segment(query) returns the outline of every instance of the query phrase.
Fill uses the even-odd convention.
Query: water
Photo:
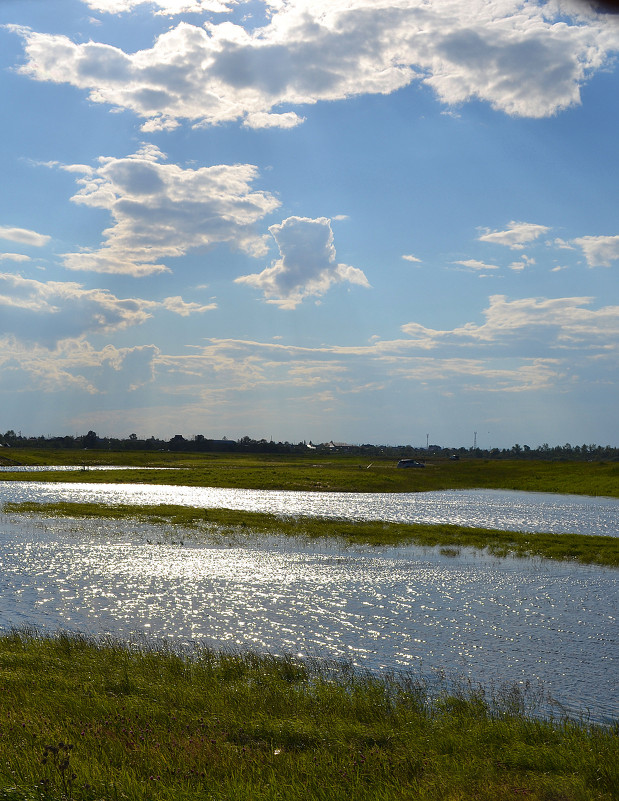
[[[591,534],[619,536],[619,500],[613,498],[492,490],[462,490],[416,493],[330,493],[164,486],[145,484],[95,484],[30,482],[26,483],[0,482],[0,505],[7,500],[22,501],[36,499],[42,502],[67,501],[104,503],[173,504],[203,508],[225,508],[276,514],[400,522],[445,523],[519,531]]]
[[[128,471],[135,470],[171,470],[175,468],[159,467],[114,466],[106,465],[60,465],[52,466],[45,465],[41,466],[25,465],[2,465],[0,468],[0,476],[4,473],[27,472],[73,472],[77,471],[84,472],[114,470]]]
[[[43,520],[17,516],[0,517],[0,628],[33,624],[52,633],[60,628],[98,635],[164,637],[179,644],[198,641],[218,647],[247,647],[261,651],[344,658],[371,670],[404,669],[426,674],[441,670],[489,683],[539,681],[565,710],[601,721],[619,717],[616,625],[617,591],[616,570],[537,560],[500,559],[464,551],[452,558],[433,548],[354,547],[269,537],[223,538],[214,534],[208,539],[162,527],[126,521]],[[218,497],[222,506],[232,502],[229,492],[129,486],[104,487],[103,496],[108,502],[193,502],[199,497]],[[0,483],[0,503],[10,500],[101,500],[101,486],[29,484]],[[375,513],[380,497],[387,501],[389,515],[411,514],[411,508],[428,515],[433,499],[402,507],[405,497],[377,496],[363,508],[360,496],[350,496],[350,516]],[[594,527],[616,523],[616,504],[577,503],[567,500],[571,515],[579,508],[578,525],[586,529],[588,513]],[[319,509],[318,499],[291,493],[243,493],[235,494],[236,502],[256,505],[261,497],[278,510],[284,495],[287,513],[310,501]],[[459,493],[428,493],[437,500],[438,516],[460,508]],[[528,499],[527,520],[543,520],[548,499],[538,495]],[[327,495],[334,507],[320,511],[343,516],[346,497]],[[485,499],[498,498],[499,510],[513,495],[499,493]],[[515,506],[522,511],[524,500],[518,492]]]

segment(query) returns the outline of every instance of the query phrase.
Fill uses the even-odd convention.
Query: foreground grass
[[[524,796],[532,801],[613,801],[619,792],[619,738],[616,730],[573,722],[536,719],[525,714],[526,696],[515,686],[490,695],[475,689],[445,692],[433,700],[421,681],[356,674],[345,665],[302,663],[289,657],[217,653],[200,648],[185,658],[169,649],[137,649],[114,642],[102,643],[64,634],[48,640],[16,632],[0,638],[0,799],[4,801],[41,801],[119,799],[130,801],[271,801],[344,800],[494,801]]]
[[[475,488],[504,489],[619,497],[619,462],[555,462],[539,460],[429,459],[425,469],[398,469],[394,458],[362,462],[358,456],[340,455],[281,455],[84,451],[61,451],[10,449],[12,463],[41,466],[68,464],[87,466],[92,465],[131,466],[138,469],[130,471],[80,471],[72,473],[2,473],[1,480],[28,481],[140,483],[238,488],[313,491],[403,492]]]
[[[168,524],[194,530],[194,537],[258,532],[272,534],[315,538],[336,537],[350,544],[379,545],[395,545],[414,544],[426,546],[442,546],[448,555],[456,555],[460,547],[483,549],[496,556],[515,555],[521,557],[533,556],[615,567],[619,567],[619,537],[563,534],[515,532],[447,525],[385,523],[381,521],[353,521],[338,519],[282,517],[268,514],[222,509],[207,509],[170,505],[139,506],[131,505],[109,505],[93,503],[48,503],[27,502],[5,504],[3,511],[10,514],[34,514],[46,517],[78,517],[120,519],[134,518],[157,524]]]

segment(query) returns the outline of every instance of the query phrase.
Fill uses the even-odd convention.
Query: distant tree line
[[[143,439],[132,433],[126,438],[99,437],[92,429],[83,435],[69,436],[23,436],[11,429],[0,435],[0,447],[54,449],[77,449],[197,452],[264,453],[282,454],[307,453],[311,451],[324,454],[337,452],[370,457],[411,458],[422,459],[430,456],[487,458],[491,459],[602,460],[619,458],[619,448],[592,444],[551,446],[546,443],[536,448],[518,444],[506,449],[456,448],[432,445],[428,447],[376,445],[369,444],[355,445],[331,442],[316,444],[305,441],[294,443],[262,439],[256,440],[246,436],[236,440],[226,438],[216,439],[197,434],[188,439],[178,433],[168,440],[154,437]]]

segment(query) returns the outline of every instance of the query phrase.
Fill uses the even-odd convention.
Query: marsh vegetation
[[[442,546],[450,555],[456,555],[459,548],[473,548],[486,551],[496,556],[540,557],[615,567],[619,566],[619,537],[506,531],[450,525],[389,523],[378,521],[356,521],[301,517],[283,517],[269,514],[225,509],[208,509],[171,505],[143,505],[123,504],[10,502],[2,507],[6,514],[31,514],[43,517],[134,519],[160,524],[170,524],[170,538],[178,540],[180,535],[174,529],[181,526],[194,541],[215,533],[220,536],[257,533],[310,538],[335,538],[344,543],[373,546],[413,544],[427,546]]]
[[[524,684],[483,688],[466,682],[435,684],[416,674],[376,675],[353,669],[349,664],[255,653],[215,651],[198,645],[189,650],[65,634],[43,639],[36,632],[14,631],[0,637],[0,801],[247,801],[330,800],[385,801],[414,798],[424,801],[500,800],[523,796],[536,801],[611,801],[619,796],[619,729],[548,715],[547,698]],[[134,471],[4,473],[2,480],[165,484],[199,486],[335,491],[400,492],[472,488],[516,489],[619,497],[619,466],[613,463],[465,460],[429,460],[425,469],[399,471],[392,459],[367,464],[343,455],[324,458],[216,454],[14,451],[10,456],[24,464],[57,464],[134,466]],[[415,544],[439,547],[445,556],[458,557],[461,548],[483,549],[495,555],[533,556],[616,567],[619,563],[619,538],[503,531],[448,525],[409,524],[278,516],[253,512],[151,504],[6,503],[5,514],[47,517],[134,519],[156,524],[178,542],[179,536],[197,544],[210,536],[239,538],[254,533],[311,538],[337,538],[340,542],[368,546]]]
[[[483,690],[472,685],[432,687],[410,675],[377,677],[352,670],[349,665],[239,652],[215,652],[202,647],[183,653],[167,648],[89,639],[63,633],[49,640],[16,630],[0,639],[0,798],[4,801],[127,799],[131,801],[256,800],[354,799],[358,801],[477,799],[489,801],[525,796],[533,801],[613,801],[619,790],[619,739],[615,730],[567,720],[542,719],[531,714],[540,700],[538,692],[519,686]]]
[[[619,497],[619,462],[468,459],[428,458],[425,469],[397,469],[397,459],[389,458],[366,460],[345,454],[289,455],[128,451],[10,449],[12,464],[39,466],[67,464],[86,467],[108,465],[111,471],[77,471],[73,473],[37,472],[36,481],[54,481],[168,484],[182,486],[341,492],[417,492],[437,490],[485,488],[615,497]],[[33,480],[29,473],[1,473],[2,480],[21,481]],[[114,472],[113,466],[132,466],[135,470]]]

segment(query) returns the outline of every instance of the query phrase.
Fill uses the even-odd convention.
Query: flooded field
[[[417,547],[369,548],[256,536],[227,539],[214,535],[205,543],[172,528],[125,521],[46,520],[2,515],[0,531],[0,629],[33,624],[47,631],[67,629],[98,635],[165,637],[180,644],[198,640],[216,646],[342,658],[372,670],[411,669],[425,674],[440,671],[488,684],[540,682],[564,710],[602,720],[619,716],[616,570],[539,560],[498,559],[484,555]],[[185,488],[127,486],[103,488],[108,502],[196,502],[196,492],[229,501],[228,492],[235,492],[236,503],[256,504],[270,493],[222,490],[190,492]],[[92,500],[103,487],[86,485],[12,484],[2,484],[1,500]],[[587,509],[594,527],[612,528],[617,501],[607,505],[604,499],[585,499],[583,503],[567,498],[568,517],[580,509],[579,525],[584,528]],[[474,505],[474,493],[427,493],[448,497],[437,504],[436,517],[448,514],[447,508]],[[517,514],[525,515],[522,498],[498,493],[499,505],[509,500]],[[403,515],[402,499],[385,496],[391,503],[384,515]],[[367,513],[355,495],[349,516]],[[264,511],[275,511],[282,498],[271,497]],[[544,510],[556,501],[534,496]],[[298,505],[318,504],[318,499],[298,498]],[[428,514],[432,499],[424,498],[421,514]],[[334,498],[335,510],[341,510],[344,498]]]

